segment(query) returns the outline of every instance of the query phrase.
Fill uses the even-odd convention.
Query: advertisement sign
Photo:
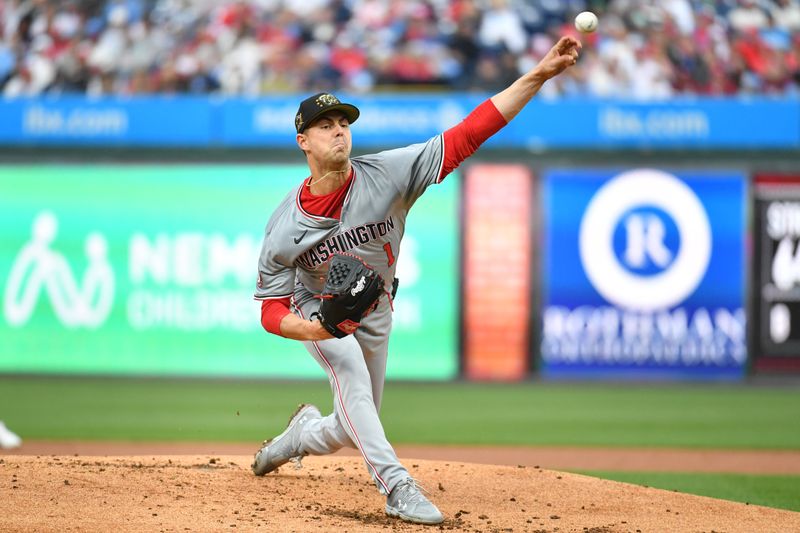
[[[2,303],[0,326],[0,372],[268,377],[301,378],[325,376],[300,343],[265,333],[260,323],[260,303],[253,299],[263,229],[274,207],[308,173],[305,166],[142,165],[128,166],[0,166],[0,272]],[[447,379],[457,373],[455,300],[458,279],[448,274],[456,269],[456,206],[457,176],[452,176],[420,198],[409,216],[405,238],[398,255],[398,276],[402,281],[396,302],[388,377]]]
[[[299,103],[307,94],[286,94],[249,98],[245,97],[151,96],[82,98],[78,96],[8,99],[0,101],[0,145],[153,146],[295,148],[294,119]],[[486,142],[485,148],[521,149],[568,148],[728,149],[800,149],[800,102],[795,98],[754,97],[673,98],[663,103],[583,98],[535,99],[521,111],[517,118]],[[423,142],[456,124],[490,95],[465,93],[444,95],[403,93],[402,94],[338,95],[359,107],[362,113],[353,131],[355,146],[369,149]],[[763,128],[753,128],[752,124],[770,124]]]
[[[542,374],[547,377],[594,377],[664,379],[733,379],[742,377],[747,359],[744,299],[744,273],[745,175],[736,172],[668,171],[649,169],[626,170],[553,170],[544,175],[544,271]]]
[[[122,98],[88,98],[77,96],[13,99],[0,101],[0,143],[8,145],[133,146],[208,146],[214,143],[214,117],[219,108],[206,98],[185,96]]]
[[[351,102],[359,108],[361,113],[356,124],[352,128],[353,142],[356,147],[382,147],[423,142],[453,126],[463,119],[482,99],[474,97],[444,97],[433,95],[405,94],[401,96],[393,95],[358,96],[340,95],[343,101]],[[305,95],[275,96],[262,99],[230,99],[223,102],[219,108],[222,128],[219,137],[226,146],[264,146],[295,147],[295,133],[294,124],[299,102]]]
[[[464,282],[462,294],[463,320],[463,357],[465,377],[471,380],[517,381],[526,378],[530,371],[531,266],[535,259],[532,218],[536,204],[530,168],[520,164],[475,164],[467,167],[463,192],[463,276]]]
[[[755,366],[759,369],[771,370],[784,369],[800,370],[800,250],[797,245],[800,240],[800,176],[777,176],[761,175],[756,177],[754,218],[755,258],[753,265],[753,282],[754,304],[753,308],[754,346],[756,350]]]

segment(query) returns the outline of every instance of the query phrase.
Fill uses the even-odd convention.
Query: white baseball
[[[580,32],[587,33],[593,32],[597,29],[599,22],[597,16],[593,13],[589,11],[585,11],[578,14],[575,19],[575,26]]]

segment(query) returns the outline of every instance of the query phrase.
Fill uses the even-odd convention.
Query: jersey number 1
[[[391,247],[391,244],[392,243],[388,242],[383,245],[383,249],[384,249],[387,256],[388,264],[387,266],[392,266],[395,261],[395,257]]]

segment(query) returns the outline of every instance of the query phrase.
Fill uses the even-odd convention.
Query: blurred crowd
[[[6,97],[45,94],[131,95],[161,93],[243,95],[337,89],[355,93],[388,90],[450,90],[491,92],[503,88],[534,65],[561,34],[578,34],[571,23],[576,13],[589,8],[600,16],[599,31],[579,37],[584,45],[579,67],[545,85],[544,94],[661,99],[677,95],[796,94],[800,85],[800,0],[239,0],[0,0],[0,91]]]

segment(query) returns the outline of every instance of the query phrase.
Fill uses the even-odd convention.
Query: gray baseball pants
[[[387,439],[379,417],[388,355],[388,345],[392,322],[392,313],[388,298],[382,298],[377,309],[362,320],[361,325],[354,334],[340,339],[336,338],[320,341],[303,341],[305,347],[327,374],[333,395],[334,412],[325,417],[308,422],[301,434],[301,450],[312,455],[323,455],[330,454],[346,446],[356,448],[360,451],[368,470],[380,492],[387,495],[395,485],[409,476],[408,472],[400,463],[396,453]],[[297,308],[301,317],[308,318],[319,306],[319,300],[308,300]]]

